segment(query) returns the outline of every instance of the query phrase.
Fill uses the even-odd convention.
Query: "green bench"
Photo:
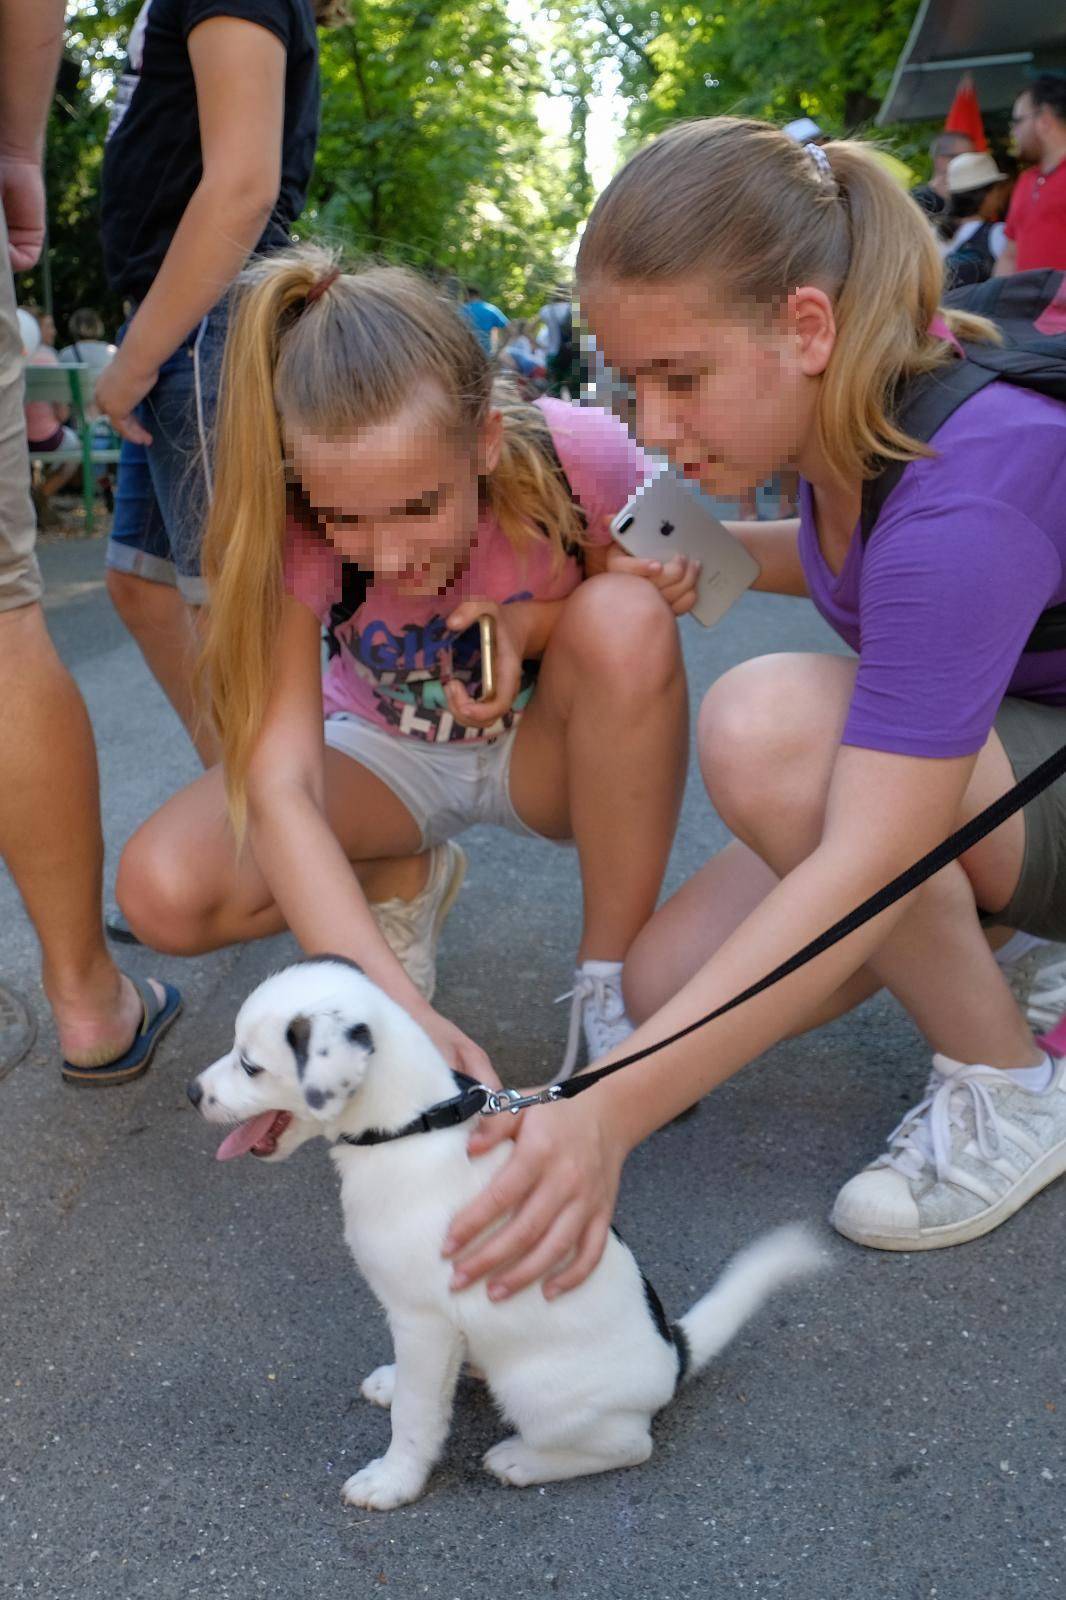
[[[93,371],[87,365],[70,363],[51,366],[25,365],[24,372],[26,401],[40,401],[70,407],[69,427],[78,435],[77,448],[64,447],[55,450],[31,452],[31,461],[47,464],[64,464],[75,462],[81,464],[86,532],[91,534],[93,527],[95,484],[94,467],[118,463],[119,446],[103,448],[94,445],[92,435],[93,423],[86,414],[91,401],[94,382]]]

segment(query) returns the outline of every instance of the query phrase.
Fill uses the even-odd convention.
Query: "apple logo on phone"
[[[669,538],[674,531],[674,524],[665,519],[661,524],[659,530],[661,535],[665,538]]]

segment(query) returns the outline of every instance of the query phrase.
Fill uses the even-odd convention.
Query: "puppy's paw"
[[[390,1510],[416,1500],[421,1494],[425,1485],[425,1473],[379,1458],[371,1462],[344,1483],[341,1493],[342,1500],[348,1504],[365,1509]]]
[[[391,1406],[394,1394],[396,1370],[395,1364],[388,1364],[377,1367],[363,1382],[360,1391],[363,1397],[373,1404],[387,1409]]]
[[[483,1458],[483,1466],[505,1484],[518,1487],[523,1487],[541,1480],[542,1474],[540,1459],[517,1435],[500,1442],[489,1450]]]

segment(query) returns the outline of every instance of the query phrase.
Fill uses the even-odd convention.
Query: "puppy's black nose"
[[[198,1108],[203,1096],[203,1091],[202,1087],[197,1079],[193,1079],[187,1085],[187,1095],[192,1105]]]

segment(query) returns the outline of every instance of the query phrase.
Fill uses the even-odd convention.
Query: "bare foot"
[[[143,1022],[144,1008],[139,995],[130,980],[109,962],[110,970],[101,981],[87,986],[76,996],[59,996],[46,980],[45,987],[54,1013],[63,1059],[80,1066],[101,1065],[122,1055],[131,1045]],[[160,1002],[166,997],[163,986],[152,978],[151,986]]]

